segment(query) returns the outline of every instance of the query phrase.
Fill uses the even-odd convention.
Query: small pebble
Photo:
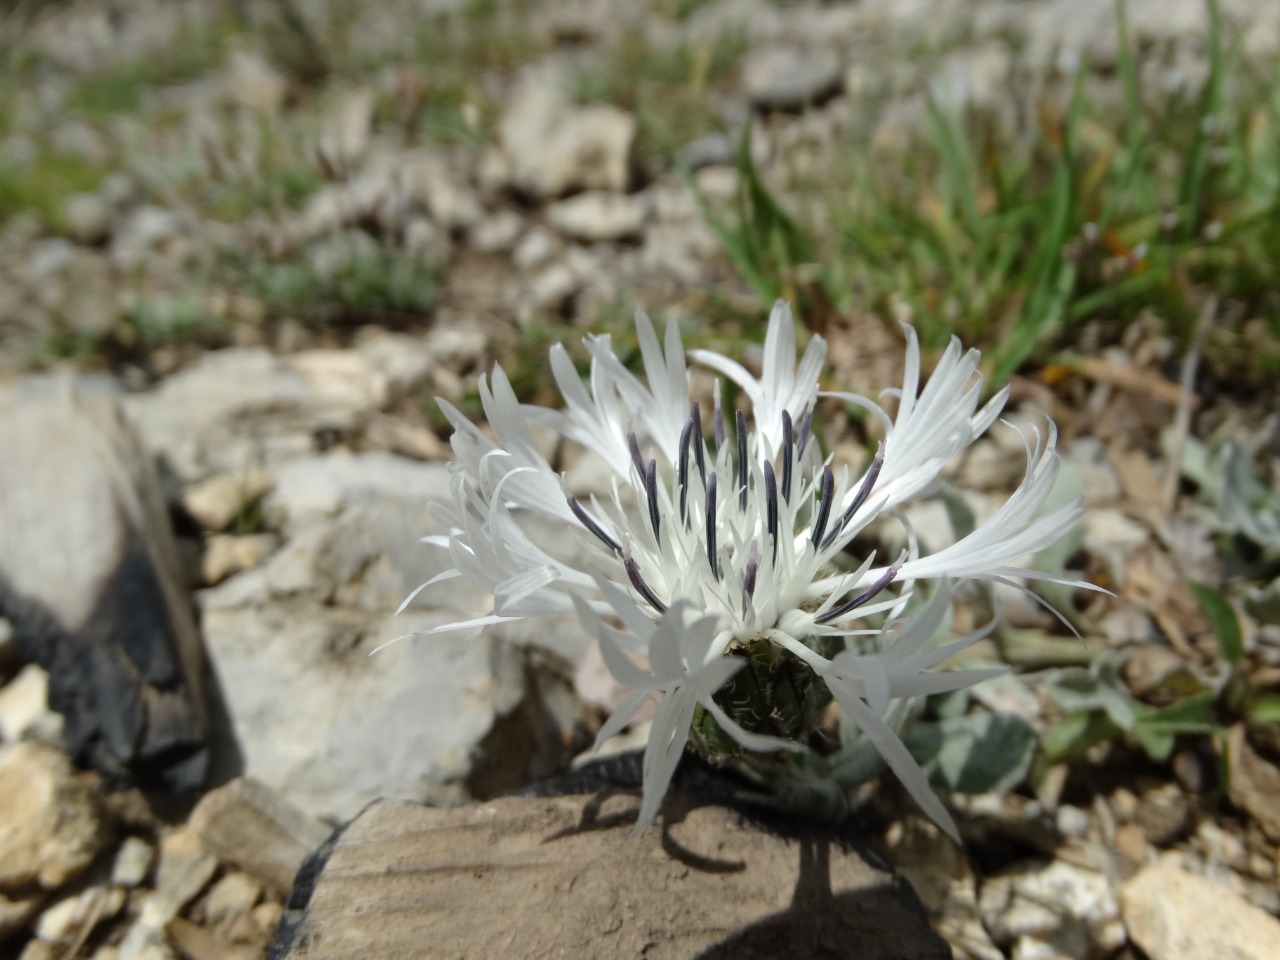
[[[137,836],[131,836],[126,839],[117,852],[111,875],[111,882],[119,886],[131,888],[139,886],[145,879],[150,869],[154,856],[154,848],[149,844]]]

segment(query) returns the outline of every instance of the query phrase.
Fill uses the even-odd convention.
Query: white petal
[[[648,701],[652,695],[652,691],[648,689],[638,689],[630,692],[619,705],[606,721],[598,733],[592,748],[597,750],[602,743],[623,730],[635,715]]]
[[[952,818],[930,785],[926,776],[897,734],[859,698],[838,683],[828,678],[828,685],[848,719],[858,726],[873,744],[900,781],[926,814],[958,844],[960,843],[958,831]]]
[[[660,704],[654,719],[644,757],[643,768],[643,794],[640,812],[631,836],[640,834],[655,817],[686,744],[696,706],[696,700],[686,692],[678,690],[666,696]]]

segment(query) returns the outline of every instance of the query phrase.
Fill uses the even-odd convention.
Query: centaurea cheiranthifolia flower
[[[931,671],[983,634],[933,645],[949,607],[948,580],[1047,576],[1022,566],[1022,558],[1056,541],[1080,516],[1079,502],[1043,510],[1059,469],[1053,426],[1029,443],[1026,475],[1007,503],[973,532],[935,554],[921,556],[913,536],[903,554],[887,564],[852,554],[851,542],[873,520],[934,487],[942,468],[986,430],[1002,410],[1007,390],[980,404],[979,354],[952,341],[923,389],[916,334],[908,327],[906,371],[893,416],[867,397],[845,393],[827,394],[867,409],[882,423],[884,437],[865,469],[854,472],[824,455],[810,428],[827,344],[815,334],[798,360],[790,307],[779,302],[769,318],[760,377],[718,352],[684,350],[673,320],[661,341],[647,316],[637,313],[637,331],[646,377],[637,377],[614,355],[609,336],[587,337],[591,373],[585,384],[562,345],[551,348],[550,369],[566,403],[561,411],[522,405],[500,366],[478,386],[493,440],[444,399],[438,402],[454,428],[451,502],[432,505],[442,531],[424,541],[449,552],[453,567],[423,586],[463,576],[493,595],[493,613],[427,631],[474,629],[513,620],[574,612],[596,640],[615,679],[633,690],[600,731],[600,740],[616,734],[654,695],[660,698],[644,760],[644,799],[637,830],[651,821],[688,741],[713,759],[764,754],[785,760],[801,779],[811,774],[819,717],[834,698],[843,722],[871,743],[927,813],[954,838],[954,823],[897,734],[903,700],[963,688],[998,670]],[[610,493],[582,501],[571,495],[536,443],[536,430],[550,430],[603,461],[611,475]],[[691,395],[689,359],[734,382],[749,408],[722,409],[718,381],[710,404]],[[529,535],[529,520],[559,522],[577,549],[565,550]],[[928,603],[909,603],[915,586],[934,580]]]

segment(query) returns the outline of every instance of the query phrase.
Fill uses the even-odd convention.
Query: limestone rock
[[[68,197],[64,205],[64,215],[68,232],[76,242],[89,245],[100,243],[110,234],[111,212],[107,204],[97,193],[77,193]]]
[[[226,472],[215,474],[187,488],[182,494],[182,506],[204,529],[217,532],[225,530],[263,495],[270,489],[272,481],[269,475],[260,470],[247,469],[237,473]]]
[[[205,585],[215,585],[234,575],[259,566],[279,545],[279,538],[271,533],[237,535],[221,534],[208,538],[201,562],[201,579]]]
[[[1252,747],[1243,727],[1239,726],[1232,729],[1229,742],[1231,763],[1230,796],[1233,803],[1250,813],[1266,835],[1274,842],[1280,842],[1280,769]]]
[[[1107,956],[1125,943],[1125,932],[1120,923],[1118,904],[1106,876],[1059,860],[987,880],[982,887],[977,904],[986,928],[995,942],[1032,955],[1036,950],[1070,956]]]
[[[1249,903],[1232,891],[1208,879],[1185,872],[1169,859],[1143,869],[1126,883],[1121,892],[1120,903],[1130,938],[1152,960],[1266,960],[1273,957],[1280,940],[1280,920]]]
[[[477,755],[500,719],[513,711],[525,695],[522,658],[516,650],[492,638],[455,633],[403,640],[370,657],[378,643],[443,622],[442,616],[408,612],[378,630],[371,627],[367,614],[325,607],[302,598],[289,603],[207,610],[203,622],[209,650],[243,754],[243,768],[313,815],[347,818],[381,795],[455,802],[468,796],[465,786]]]
[[[290,357],[276,357],[263,348],[237,348],[207,353],[191,366],[166,379],[153,391],[128,397],[126,407],[148,449],[162,459],[181,481],[194,482],[221,471],[237,477],[252,469],[268,470],[273,463],[314,452],[316,435],[348,432],[383,398],[377,389],[365,388],[362,376],[353,387],[351,370],[337,371],[316,361],[305,361],[301,367]]]
[[[198,836],[190,827],[181,827],[168,833],[162,838],[154,890],[147,896],[137,919],[126,934],[120,946],[120,960],[148,960],[160,951],[167,951],[166,927],[209,883],[218,867],[217,858],[204,851]]]
[[[440,159],[427,153],[416,153],[402,160],[402,173],[406,180],[410,195],[423,204],[434,222],[447,231],[465,231],[474,226],[481,218],[484,212],[478,196],[470,186],[452,173]]]
[[[108,838],[89,789],[79,780],[64,755],[51,748],[30,742],[0,749],[0,890],[14,890],[35,884],[46,889],[55,889],[85,871]]]
[[[110,397],[87,398],[57,384],[49,388],[29,385],[0,398],[0,517],[0,613],[13,622],[23,658],[40,664],[50,676],[49,706],[64,716],[67,748],[78,760],[115,776],[129,775],[177,790],[190,790],[201,784],[207,764],[203,649],[190,612],[185,583],[159,483],[140,442]]]
[[[142,884],[150,870],[155,853],[154,848],[140,837],[128,837],[117,852],[111,871],[111,882],[116,885],[128,888],[136,887]]]
[[[111,919],[121,911],[125,903],[125,892],[120,888],[103,885],[93,885],[77,893],[64,898],[46,909],[41,915],[36,926],[36,935],[43,941],[67,945],[78,939],[87,937],[98,924]]]
[[[597,191],[590,191],[556,203],[549,207],[547,212],[548,222],[563,234],[573,239],[588,242],[615,242],[639,237],[647,217],[645,205],[641,201],[628,196]]]
[[[767,46],[749,53],[742,66],[743,85],[751,102],[761,109],[792,111],[825,101],[841,91],[844,80],[844,69],[839,57],[831,51],[795,49],[783,46]]]
[[[30,739],[56,746],[60,744],[62,736],[62,717],[48,708],[49,680],[47,672],[35,663],[26,665],[7,685],[0,687],[0,741],[15,742]]]
[[[324,824],[279,796],[260,782],[247,778],[240,778],[207,794],[192,813],[190,824],[199,835],[204,847],[224,862],[232,864],[282,893],[289,890],[304,859],[327,839],[331,831]]]
[[[573,797],[505,798],[484,805],[446,810],[383,801],[369,808],[338,837],[309,894],[296,897],[272,955],[280,960],[331,960],[417,957],[428,943],[437,954],[461,957],[528,956],[598,956],[674,958],[856,957],[860,960],[945,960],[951,949],[931,931],[910,889],[828,836],[801,833],[793,840],[765,830],[722,806],[694,806],[685,794],[668,796],[666,820],[635,839],[627,838],[640,802],[636,795],[612,793]]]
[[[518,86],[499,123],[500,181],[538,198],[558,197],[574,190],[625,191],[630,180],[631,154],[636,132],[636,121],[629,113],[608,105],[571,106],[554,79],[529,78]]]
[[[271,117],[277,116],[283,107],[288,93],[288,78],[257,52],[246,49],[234,49],[229,53],[223,76],[224,95],[233,105]]]

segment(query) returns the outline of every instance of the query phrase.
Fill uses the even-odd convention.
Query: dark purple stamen
[[[665,612],[666,606],[657,597],[649,586],[644,580],[633,557],[627,556],[624,560],[624,565],[631,583],[638,593],[659,613]]]
[[[628,436],[628,442],[631,459],[639,477],[643,479],[645,475],[645,466],[636,435],[633,431]]]
[[[689,471],[689,444],[694,427],[694,421],[691,417],[686,423],[682,430],[679,442],[679,451],[677,473],[677,482],[679,489],[679,504],[681,521],[687,523],[688,519],[687,510],[687,502]]]
[[[644,475],[646,492],[648,500],[649,515],[655,539],[660,546],[661,542],[660,535],[660,520],[658,498],[656,467],[656,460],[650,459]]]
[[[880,444],[874,459],[863,479],[853,499],[823,543],[824,548],[830,545],[851,520],[856,512],[866,501],[873,489],[883,466],[883,444]]]
[[[744,572],[743,585],[743,616],[745,617],[750,607],[750,602],[753,596],[756,585],[759,564],[758,559],[758,543],[753,540],[751,546],[750,558]]]
[[[834,491],[834,479],[832,470],[829,464],[824,466],[822,485],[817,515],[812,528],[811,541],[816,548],[821,542],[830,515]]]
[[[899,564],[894,564],[864,592],[816,618],[814,623],[821,624],[828,624],[842,618],[853,610],[869,601],[885,589],[894,579],[899,571]]]
[[[706,545],[708,561],[714,577],[719,580],[720,576],[716,554],[716,500],[717,482],[716,473],[712,471],[707,480],[705,513],[706,521]]]
[[[747,434],[745,416],[742,410],[737,410],[735,416],[735,424],[738,455],[738,469],[739,503],[740,510],[745,511],[747,507],[748,491]]]
[[[713,419],[715,440],[717,453],[724,446],[725,440],[725,436],[724,419],[721,404],[721,398],[718,380],[713,394],[714,404]]]
[[[778,539],[778,494],[775,474],[773,466],[769,460],[764,460],[763,465],[766,505],[767,531],[771,539],[772,545],[772,558],[775,565],[777,561]]]
[[[803,456],[805,448],[812,434],[812,424],[813,412],[809,410],[802,421],[797,438],[797,447],[799,456]]]
[[[793,423],[789,412],[784,410],[782,414],[783,422],[782,467],[782,479],[781,490],[784,501],[789,504],[791,492],[792,462],[794,438]]]
[[[613,551],[618,554],[622,552],[621,545],[606,533],[573,496],[567,496],[568,504],[572,512],[587,529]]]
[[[700,409],[697,401],[692,401],[690,419],[693,425],[693,435],[694,453],[702,484],[706,485],[706,473],[704,455],[704,441],[700,416]]]

